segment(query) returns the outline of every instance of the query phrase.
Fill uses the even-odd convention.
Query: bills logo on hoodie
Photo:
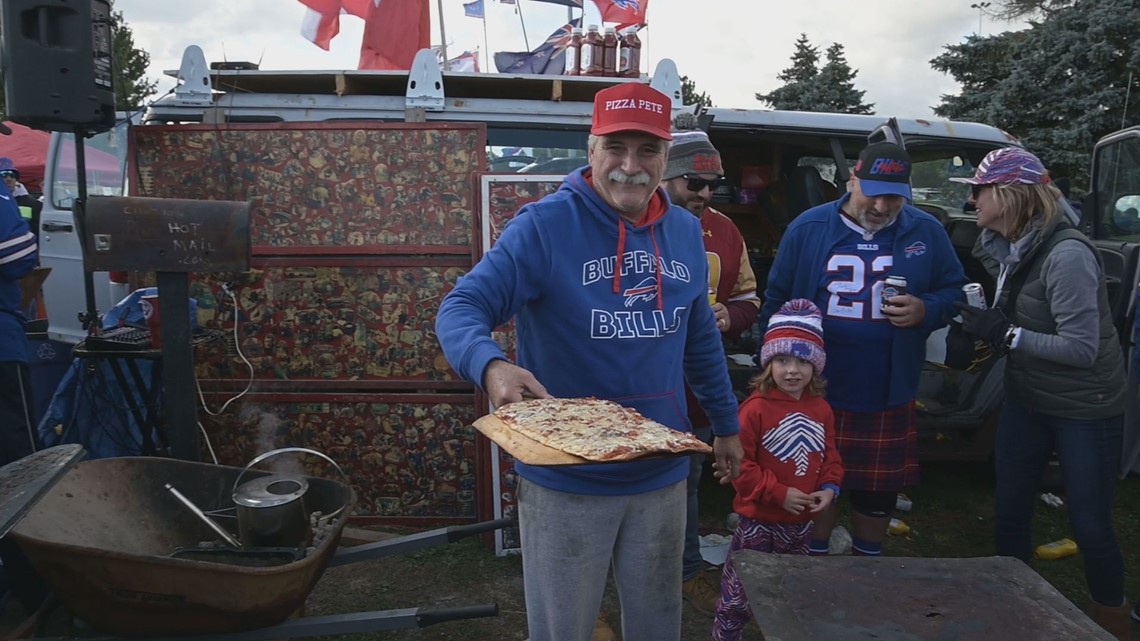
[[[782,462],[794,461],[796,476],[804,476],[809,468],[811,455],[825,452],[825,433],[824,426],[807,415],[800,412],[794,412],[781,419],[776,427],[764,434],[762,441],[764,447],[776,458]]]
[[[640,282],[637,286],[623,290],[622,294],[625,298],[625,307],[632,307],[635,302],[639,300],[650,302],[656,298],[657,290],[657,282],[656,277],[651,276]]]
[[[927,247],[925,243],[921,241],[917,241],[904,248],[905,256],[908,259],[914,257],[921,256],[926,253]]]
[[[643,249],[623,253],[618,273],[624,286],[620,291],[623,309],[594,309],[590,311],[591,339],[609,339],[656,338],[676,332],[681,328],[686,306],[657,306],[658,287],[663,290],[667,281],[672,280],[689,283],[692,277],[688,266],[675,260],[669,261]],[[618,262],[613,255],[584,262],[582,269],[582,286],[598,285],[612,287]],[[635,285],[624,287],[627,276]],[[661,302],[667,302],[667,296]]]

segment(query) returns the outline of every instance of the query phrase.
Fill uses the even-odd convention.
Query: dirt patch
[[[517,555],[497,556],[479,540],[473,538],[412,553],[332,568],[326,573],[308,600],[306,615],[320,615],[404,608],[453,608],[485,604],[498,604],[499,614],[495,617],[446,622],[423,628],[403,629],[376,635],[345,635],[321,638],[330,641],[362,641],[375,638],[442,641],[476,640],[523,641],[528,638],[525,609],[521,557]],[[725,518],[731,510],[732,488],[717,485],[709,472],[700,489],[702,531],[724,533]],[[682,611],[682,641],[707,641],[711,635],[712,620],[685,602]],[[602,608],[620,638],[620,606],[611,577]],[[753,624],[746,628],[744,641],[762,641],[759,629]]]
[[[306,615],[317,615],[403,608],[450,608],[497,603],[500,613],[495,617],[446,622],[419,629],[405,629],[384,633],[384,637],[361,635],[320,637],[332,641],[361,641],[378,638],[441,641],[479,640],[524,641],[527,637],[521,557],[514,555],[499,557],[476,540],[467,540],[399,557],[390,557],[333,568],[326,573],[308,600]],[[682,612],[682,641],[704,641],[710,638],[712,618],[702,615],[686,602]],[[620,607],[612,581],[606,592],[603,610],[616,630],[620,620]],[[749,628],[744,641],[759,641],[763,639],[756,628]]]

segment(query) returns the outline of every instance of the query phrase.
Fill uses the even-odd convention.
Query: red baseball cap
[[[606,88],[595,95],[591,134],[603,135],[626,131],[638,131],[666,140],[672,140],[671,129],[671,101],[665,94],[645,84],[632,82]]]

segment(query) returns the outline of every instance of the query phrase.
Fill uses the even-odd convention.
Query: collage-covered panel
[[[243,396],[219,416],[207,416],[203,422],[211,446],[221,464],[243,466],[261,453],[284,447],[302,447],[317,450],[335,460],[349,478],[357,494],[356,516],[389,519],[476,519],[476,484],[475,403],[473,394],[372,394],[254,393]],[[318,457],[305,458],[305,474],[334,478],[338,475]],[[205,398],[214,411],[229,397],[210,393]]]
[[[435,123],[429,124],[337,122],[260,124],[147,126],[132,128],[131,181],[134,196],[252,201],[251,241],[254,255],[403,253],[470,253],[475,221],[476,177],[485,164],[485,126],[477,123]]]
[[[515,175],[485,175],[482,179],[482,227],[483,253],[487,252],[509,222],[522,207],[555,192],[562,183],[563,177],[556,175],[521,176]],[[505,451],[492,442],[490,446],[494,517],[517,518],[517,500],[516,495],[518,478],[514,468],[514,459]],[[516,343],[514,320],[494,330],[492,336],[510,359],[515,359]],[[521,549],[518,527],[509,527],[495,532],[496,552],[500,554]]]
[[[468,269],[459,265],[440,265],[441,260],[395,265],[358,258],[352,265],[323,265],[302,259],[262,261],[250,271],[240,275],[199,275],[191,282],[190,295],[197,300],[200,321],[205,327],[225,331],[225,342],[197,354],[198,377],[209,379],[245,379],[249,370],[239,357],[243,356],[252,364],[256,380],[327,381],[345,384],[394,380],[455,382],[459,380],[446,361],[435,334],[434,323],[440,301]],[[236,341],[233,330],[235,317],[237,322]]]

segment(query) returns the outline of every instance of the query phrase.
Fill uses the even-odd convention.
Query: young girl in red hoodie
[[[761,374],[752,381],[752,393],[739,408],[740,438],[745,452],[741,475],[733,482],[736,492],[734,509],[740,516],[723,572],[713,631],[714,641],[738,641],[752,615],[744,591],[732,563],[732,554],[741,549],[788,554],[808,554],[814,515],[827,508],[838,496],[844,470],[834,441],[834,416],[823,396],[825,382],[819,377],[825,366],[820,310],[805,298],[786,302],[770,320],[761,352]]]

